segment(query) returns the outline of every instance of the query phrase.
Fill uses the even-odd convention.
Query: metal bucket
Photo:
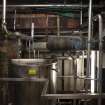
[[[17,81],[19,82],[15,81],[17,82],[10,82],[9,84],[9,88],[10,92],[9,93],[9,103],[12,103],[12,105],[45,105],[46,103],[46,101],[45,100],[41,98],[41,94],[44,84],[44,82],[26,81]],[[50,64],[48,60],[42,59],[13,59],[12,58],[10,67],[9,72],[9,77],[18,78],[41,78],[46,79],[44,78],[49,78]]]

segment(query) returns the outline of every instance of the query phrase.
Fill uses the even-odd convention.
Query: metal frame
[[[44,97],[48,99],[95,99],[101,97],[101,98],[105,98],[105,93],[100,94],[98,93],[90,94],[92,93],[80,93],[66,94],[51,94],[47,93],[48,89],[49,80],[48,82],[48,79],[45,83],[45,85],[42,92],[41,96]]]
[[[102,82],[102,19],[101,15],[98,15],[99,23],[99,72],[100,70],[99,75],[99,93],[92,94],[90,93],[81,93],[65,94],[48,94],[47,92],[49,81],[45,79],[37,78],[0,78],[1,81],[12,82],[12,81],[16,82],[17,80],[17,82],[22,81],[28,81],[32,82],[30,81],[37,82],[35,81],[45,82],[45,85],[42,92],[42,96],[43,96],[49,99],[59,99],[57,98],[62,99],[91,99],[98,98],[99,100],[99,105],[101,105],[101,99],[104,98],[105,98],[105,93],[102,93],[102,86],[101,88]],[[7,5],[7,8],[38,8],[36,7],[41,8],[53,7],[56,8],[54,7],[61,8],[71,8],[76,9],[87,8],[89,7],[89,24],[88,37],[88,66],[89,67],[90,67],[90,49],[91,51],[90,47],[91,33],[92,14],[92,0],[90,0],[89,6],[87,6],[89,5],[40,5],[42,4],[38,5]],[[0,8],[3,7],[3,21],[2,26],[3,24],[3,30],[4,28],[7,32],[6,28],[6,24],[5,26],[6,20],[5,22],[6,16],[6,0],[3,0],[3,6],[0,6]],[[87,73],[87,77],[88,75],[90,73]],[[89,68],[88,68],[88,70],[90,70]],[[96,18],[97,20],[97,17]]]

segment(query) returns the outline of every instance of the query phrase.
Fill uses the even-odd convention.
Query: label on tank
[[[34,68],[30,68],[28,71],[28,75],[37,75],[37,70]]]

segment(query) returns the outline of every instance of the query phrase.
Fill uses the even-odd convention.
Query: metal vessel
[[[11,82],[9,83],[9,87],[10,93],[9,91],[9,96],[12,96],[9,99],[10,103],[13,105],[42,105],[46,104],[46,101],[45,100],[41,98],[41,94],[44,84],[44,80],[45,80],[50,77],[48,77],[50,69],[49,70],[50,66],[50,62],[48,65],[48,61],[44,59],[13,59],[12,58],[10,67],[9,72],[9,77],[14,79],[16,80],[20,78],[22,81],[21,83],[21,81]],[[35,82],[35,78],[40,79],[36,81]],[[23,77],[24,79],[23,81],[22,79]],[[28,80],[30,79],[30,81],[26,81]],[[39,80],[41,79],[42,81]],[[31,81],[32,80],[34,81]]]

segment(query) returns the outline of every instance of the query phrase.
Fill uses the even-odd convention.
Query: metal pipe
[[[51,93],[54,94],[56,94],[57,86],[57,82],[56,84],[57,80],[57,72],[56,68],[57,70],[56,64],[57,66],[57,62],[53,63],[52,64],[52,69],[50,71],[50,80],[51,78],[50,85]],[[52,100],[51,105],[55,105],[56,101],[57,100]]]
[[[95,79],[96,75],[95,77],[96,64],[96,51],[91,51],[91,78],[94,79]],[[91,80],[91,93],[95,93],[95,80]]]
[[[56,91],[57,85],[56,87],[57,83],[56,85],[57,79],[57,66],[56,68],[57,64],[56,62],[54,63],[52,63],[52,70],[50,71],[50,75],[51,79],[50,77],[51,81],[51,91],[52,93],[56,93]]]
[[[14,31],[16,31],[16,9],[14,12]]]
[[[34,38],[34,22],[32,22],[31,27],[31,37]]]
[[[78,79],[91,80],[97,81],[99,79],[96,78],[92,79],[94,78],[88,77],[88,78],[84,76],[76,76],[75,78]],[[69,75],[71,76],[57,76],[57,78],[74,78],[74,77],[74,75]]]
[[[60,36],[60,16],[58,14],[57,19],[57,35]]]
[[[22,39],[18,38],[18,56],[17,54],[18,58],[21,58],[21,46],[22,48],[21,44],[22,46],[21,40]]]
[[[29,50],[28,48],[29,52],[28,51],[29,54],[29,58],[31,58],[31,41],[29,39]]]
[[[74,57],[73,59],[73,70],[74,74],[73,72],[74,76],[74,93],[76,93],[77,89],[76,91],[77,85],[77,61]]]
[[[31,78],[0,78],[0,81],[3,82],[44,82],[48,79],[42,78],[37,78],[33,77],[35,78],[31,77],[33,78],[29,77]]]
[[[102,34],[103,30],[102,32],[103,28],[103,26],[102,22],[103,24],[102,20],[103,22],[102,17],[100,14],[98,15],[93,18],[96,22],[97,19],[99,22],[99,63],[98,61],[99,65],[99,67],[98,74],[99,72],[98,79],[98,91],[100,95],[98,103],[98,105],[101,105],[102,99],[101,101],[102,96],[101,98],[102,90],[102,55],[103,57],[102,46],[103,48],[102,39],[103,38]]]
[[[42,96],[47,98],[48,99],[96,99],[100,97],[100,94],[98,93],[93,94],[89,93],[75,93],[71,94],[73,93],[69,94],[47,94],[46,89],[47,90],[45,87],[46,90],[42,90],[45,91],[43,93],[45,94],[42,94]],[[104,98],[105,98],[105,93],[102,93],[101,97]],[[46,87],[47,87],[47,86],[46,85]]]
[[[102,34],[103,25],[102,22],[102,16],[100,14],[98,15],[97,16],[99,23],[99,84],[98,82],[99,86],[99,92],[101,96],[102,92],[102,58],[103,54],[102,49],[103,45],[102,44],[102,37],[103,39]],[[98,105],[101,105],[101,97],[100,97]]]
[[[87,61],[88,65],[87,63],[88,71],[87,75],[89,76],[90,72],[90,65],[91,67],[90,62],[90,57],[91,49],[91,45],[90,41],[91,41],[92,27],[92,0],[90,0],[89,5],[89,14],[88,27],[88,50]]]
[[[34,22],[32,22],[31,27],[31,34],[32,40],[33,52],[33,56],[35,59],[35,51],[36,53],[34,46]]]
[[[3,7],[2,5],[3,11],[2,22],[2,26],[3,32],[4,30],[7,34],[6,22],[6,0],[3,0]]]
[[[59,7],[64,8],[70,8],[77,9],[86,8],[90,7],[87,5],[73,4],[69,5],[71,4],[36,4],[32,5],[7,5],[7,8],[36,8],[34,7],[39,8],[43,8],[52,7],[56,7],[61,8]],[[104,7],[104,5],[93,5],[94,8],[100,8]],[[2,5],[0,5],[0,8],[2,8]]]
[[[80,13],[80,25],[82,25],[83,21],[83,12],[81,7]],[[82,0],[81,1],[81,6],[83,5],[82,2]]]
[[[91,61],[90,57],[91,51],[91,42],[90,44],[91,39],[91,35],[92,31],[91,33],[92,29],[91,31],[92,27],[91,25],[92,23],[92,0],[89,0],[89,9],[88,13],[89,17],[88,22],[88,46],[87,59],[87,67],[86,76],[89,77],[90,76],[91,66]],[[88,82],[87,80],[86,90],[88,90]]]
[[[6,22],[6,0],[3,0],[3,15],[2,19],[4,20],[2,20],[4,25]]]

